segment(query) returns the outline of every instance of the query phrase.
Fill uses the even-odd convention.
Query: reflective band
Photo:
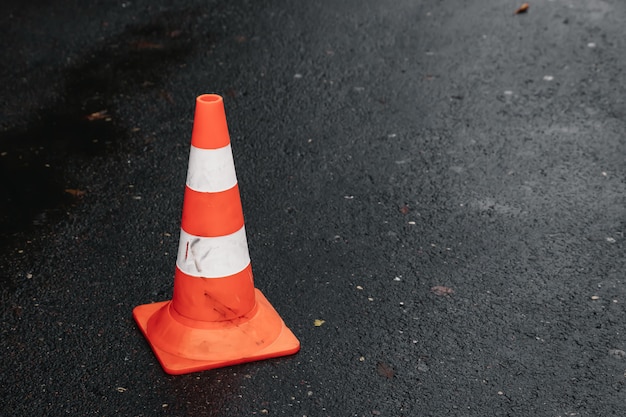
[[[231,147],[230,144],[218,149],[201,149],[191,145],[186,183],[188,187],[196,191],[203,192],[220,192],[232,188],[237,182]]]
[[[178,268],[185,274],[197,277],[208,278],[220,278],[236,274],[245,269],[250,263],[245,228],[243,227],[236,232],[228,235],[217,237],[200,237],[189,234],[181,229],[180,240],[177,261]]]

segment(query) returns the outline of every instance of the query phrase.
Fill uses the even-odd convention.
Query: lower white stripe
[[[227,190],[233,187],[237,181],[231,147],[230,144],[226,146],[218,149],[203,149],[191,146],[188,167],[187,180],[187,184],[191,189],[201,192],[219,192]]]
[[[189,234],[181,229],[180,240],[177,261],[178,268],[187,275],[206,278],[219,278],[238,273],[245,269],[250,262],[245,231],[245,227],[232,234],[219,237],[200,237]]]

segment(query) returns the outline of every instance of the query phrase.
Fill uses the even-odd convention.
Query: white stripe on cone
[[[232,234],[218,237],[201,237],[192,235],[181,229],[180,240],[177,261],[178,268],[185,274],[197,277],[208,278],[220,278],[238,273],[245,269],[250,262],[244,225],[240,230]]]
[[[201,192],[221,192],[232,188],[237,182],[231,147],[230,144],[224,147],[216,149],[203,149],[191,146],[188,169],[186,185],[193,190]]]

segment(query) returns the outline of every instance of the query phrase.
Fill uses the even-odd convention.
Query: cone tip
[[[204,94],[197,97],[197,103],[198,105],[207,104],[218,102],[223,102],[223,98],[219,95],[215,94]]]
[[[197,97],[192,136],[192,145],[200,148],[211,149],[219,148],[228,145],[230,141],[225,115],[223,99],[220,95],[214,94],[204,94]]]

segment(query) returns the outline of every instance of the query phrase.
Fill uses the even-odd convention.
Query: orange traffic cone
[[[182,374],[296,353],[300,347],[299,342],[261,292],[254,287],[241,204],[222,97],[208,94],[197,97],[183,210],[178,254],[175,271],[173,300],[138,306],[133,311],[134,318],[165,371],[170,374]]]

